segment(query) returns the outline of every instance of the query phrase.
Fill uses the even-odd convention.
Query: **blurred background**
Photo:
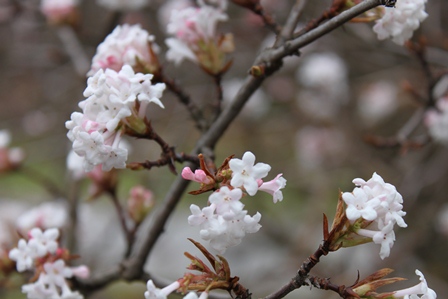
[[[316,250],[322,239],[322,213],[332,221],[339,191],[353,191],[353,178],[369,179],[375,171],[396,187],[403,196],[408,228],[396,231],[396,242],[389,258],[380,260],[378,245],[368,244],[331,253],[311,272],[331,279],[334,283],[352,285],[360,272],[362,278],[383,267],[395,268],[394,275],[410,279],[392,289],[408,287],[418,282],[415,269],[421,270],[441,299],[448,290],[448,150],[445,144],[429,142],[421,146],[398,147],[376,146],[365,142],[367,136],[395,138],[421,105],[412,90],[427,101],[429,82],[417,58],[412,52],[389,41],[379,41],[372,29],[373,23],[349,23],[302,49],[300,57],[287,58],[282,69],[265,81],[218,144],[216,150],[217,164],[234,153],[239,158],[248,149],[261,161],[270,164],[272,178],[279,172],[288,180],[283,201],[274,205],[269,195],[260,194],[244,202],[250,214],[261,213],[263,228],[256,234],[246,236],[242,244],[225,252],[233,272],[255,297],[263,297],[276,290],[294,276],[302,261]],[[107,197],[88,201],[90,181],[86,179],[75,185],[67,172],[66,159],[71,146],[64,124],[72,112],[80,110],[77,105],[86,86],[86,72],[97,47],[118,23],[139,24],[155,36],[161,51],[159,56],[166,73],[178,82],[199,106],[205,107],[217,97],[213,80],[188,60],[177,67],[165,61],[165,40],[170,8],[183,1],[150,0],[144,8],[137,10],[115,10],[101,5],[100,1],[81,1],[78,8],[77,23],[74,29],[49,24],[39,8],[39,0],[0,0],[0,130],[10,130],[12,147],[20,147],[26,157],[20,170],[0,173],[0,242],[5,250],[15,245],[18,237],[14,236],[19,216],[47,202],[53,207],[60,207],[58,223],[65,223],[67,199],[79,194],[79,226],[76,231],[76,252],[81,255],[79,262],[90,266],[95,275],[119,262],[124,250],[124,240],[113,206]],[[236,51],[231,55],[233,65],[223,79],[225,101],[230,103],[258,52],[273,44],[274,37],[255,14],[231,3],[228,9],[229,21],[220,24],[218,31],[234,33]],[[149,272],[169,282],[182,276],[189,261],[182,254],[186,250],[195,255],[200,254],[185,238],[199,239],[197,229],[186,226],[190,203],[205,206],[207,195],[194,196],[186,194],[172,216],[146,267]],[[156,131],[180,152],[190,152],[199,135],[185,108],[172,93],[166,91],[162,99],[166,109],[154,109],[147,112]],[[414,35],[414,40],[423,39],[427,45],[426,58],[435,75],[444,73],[448,68],[448,1],[431,0],[426,5],[429,16]],[[159,204],[175,177],[166,167],[149,171],[119,170],[119,196],[124,205],[131,187],[140,184],[152,190]],[[88,298],[143,298],[145,284],[118,282]],[[128,139],[132,149],[129,161],[157,160],[160,154],[158,147],[150,141]],[[261,2],[281,25],[295,1],[267,0]],[[0,294],[2,298],[25,298],[20,292],[21,275],[8,279],[1,277]],[[299,26],[303,26],[330,6],[331,1],[308,1]],[[290,294],[287,298],[339,298],[336,294],[304,288]],[[421,121],[412,136],[427,136],[427,130]]]

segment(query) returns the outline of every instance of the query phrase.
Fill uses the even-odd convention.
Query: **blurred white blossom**
[[[372,125],[390,115],[398,108],[397,93],[398,92],[396,84],[386,81],[377,81],[367,86],[361,90],[357,106],[359,114],[367,125]]]
[[[68,218],[67,209],[66,205],[60,202],[44,202],[38,206],[31,209],[25,212],[18,217],[16,221],[16,225],[22,234],[27,234],[32,228],[37,227],[42,229],[57,228],[63,228],[67,224]]]
[[[319,168],[327,163],[340,160],[343,156],[346,146],[346,138],[340,130],[333,128],[310,126],[305,126],[298,131],[295,136],[295,140],[296,156],[298,161],[299,167],[304,169],[306,171]]]
[[[412,37],[414,31],[419,27],[421,22],[425,20],[428,15],[425,11],[425,4],[428,0],[400,0],[396,2],[395,7],[384,7],[384,14],[382,18],[376,21],[376,23],[373,28],[380,40],[383,40],[387,38],[391,38],[393,42],[399,45],[403,45],[408,40]]]
[[[448,145],[448,95],[437,100],[436,105],[436,109],[432,108],[427,111],[425,117],[425,124],[427,127],[431,136],[435,141]]]
[[[298,106],[306,113],[312,117],[320,118],[326,119],[336,117],[337,113],[342,105],[348,102],[348,71],[345,63],[340,57],[333,53],[315,53],[304,57],[303,63],[297,71],[296,78],[303,88],[299,92],[296,97]]]

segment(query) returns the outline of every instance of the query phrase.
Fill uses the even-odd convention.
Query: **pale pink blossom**
[[[417,270],[415,272],[420,278],[420,283],[415,286],[406,289],[395,291],[393,295],[395,297],[393,298],[415,299],[436,299],[437,295],[434,290],[428,287],[428,285],[424,276],[421,271]],[[423,296],[418,296],[416,295],[421,295]]]
[[[259,186],[258,190],[266,192],[272,195],[274,203],[276,203],[283,200],[283,195],[281,189],[283,189],[286,185],[286,179],[282,177],[282,174],[278,174],[273,180],[267,182],[263,182],[261,186]]]
[[[139,64],[150,69],[158,64],[153,54],[158,52],[158,47],[154,42],[155,38],[137,24],[135,25],[123,24],[116,27],[97,48],[96,53],[92,60],[92,65],[88,75],[93,76],[100,69],[104,70],[108,68],[119,72],[125,64],[135,67]],[[92,76],[90,80],[105,80],[100,72],[98,78]],[[101,82],[94,84],[88,83],[89,88],[94,88],[99,85],[101,86]]]
[[[395,7],[384,7],[385,11],[383,17],[377,21],[373,29],[381,41],[387,38],[391,38],[393,42],[399,45],[403,45],[408,40],[412,37],[413,33],[427,17],[428,15],[425,11],[425,4],[428,0],[401,0],[396,2]]]
[[[218,22],[227,20],[227,15],[221,11],[210,6],[201,6],[197,8],[189,7],[179,10],[174,10],[171,15],[170,22],[167,27],[168,34],[174,35],[174,37],[166,39],[166,43],[169,48],[167,54],[167,59],[178,64],[185,59],[188,59],[194,62],[197,62],[196,52],[200,50],[200,43],[206,45],[211,42],[214,43],[217,38],[216,29]]]
[[[141,130],[139,125],[144,120],[147,106],[152,102],[162,108],[164,107],[160,99],[165,88],[164,83],[151,84],[152,74],[135,73],[130,65],[124,65],[119,72],[109,69],[104,70],[100,69],[88,80],[88,85],[84,92],[85,100],[80,102],[79,106],[84,112],[73,112],[70,120],[66,122],[66,127],[69,131],[66,136],[73,142],[73,149],[75,153],[83,158],[83,166],[86,171],[92,171],[96,165],[102,165],[103,171],[108,171],[114,168],[125,168],[128,154],[128,150],[120,145],[123,133],[122,127],[126,126],[133,130]],[[140,105],[135,105],[138,99]]]
[[[49,20],[53,21],[57,21],[62,20],[67,17],[71,15],[77,7],[79,0],[42,0],[40,8],[42,12]]]

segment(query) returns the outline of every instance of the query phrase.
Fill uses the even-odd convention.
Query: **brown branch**
[[[264,10],[263,6],[261,5],[259,0],[231,0],[236,4],[246,8],[250,10],[254,13],[261,17],[266,27],[268,28],[276,34],[279,34],[281,30],[280,26],[278,25],[270,14]]]
[[[291,292],[303,286],[304,285],[308,285],[306,281],[312,268],[319,262],[321,256],[326,255],[329,253],[328,247],[328,243],[324,241],[324,244],[319,246],[319,248],[303,262],[295,277],[292,278],[290,282],[280,288],[280,289],[264,298],[265,299],[278,299],[284,297]]]
[[[129,256],[134,237],[130,229],[128,228],[126,216],[124,209],[120,203],[116,193],[116,190],[109,190],[108,194],[110,195],[111,199],[116,211],[120,221],[121,226],[123,230],[124,235],[125,235],[127,247],[125,257]]]
[[[221,113],[221,110],[223,98],[223,91],[221,81],[222,77],[221,74],[217,74],[213,76],[217,92],[217,95],[215,103],[214,116],[212,119],[212,121],[214,121],[218,118]]]
[[[321,16],[317,18],[312,20],[301,30],[295,34],[294,33],[294,37],[298,37],[315,28],[325,21],[330,19],[334,17],[344,8],[346,1],[344,0],[333,0],[333,2],[330,8],[324,11]]]
[[[158,81],[165,83],[168,89],[169,90],[176,95],[180,102],[185,105],[190,114],[191,117],[195,123],[197,128],[201,131],[205,131],[207,127],[207,123],[205,118],[202,112],[191,99],[189,95],[185,93],[182,89],[174,80],[167,77],[161,72],[157,75]]]

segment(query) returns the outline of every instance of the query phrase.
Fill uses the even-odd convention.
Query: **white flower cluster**
[[[417,270],[415,272],[420,278],[420,282],[418,285],[405,289],[397,291],[394,292],[393,297],[393,298],[416,299],[436,299],[437,297],[435,291],[428,287],[428,285],[424,276],[421,271]],[[422,295],[423,296],[418,296],[418,295]]]
[[[20,239],[18,243],[18,247],[11,250],[9,254],[10,259],[16,261],[16,267],[18,272],[22,272],[33,268],[35,259],[43,257],[49,253],[53,254],[57,251],[58,245],[57,240],[59,236],[59,232],[58,229],[53,228],[45,230],[45,232],[38,228],[34,228],[29,232],[30,238],[28,242],[24,239]]]
[[[137,25],[122,24],[116,27],[97,48],[95,56],[93,57],[91,69],[88,74],[90,76],[94,75],[99,69],[107,69],[107,68],[118,71],[126,64],[133,66],[136,66],[138,62],[144,65],[148,65],[152,63],[151,51],[158,52],[158,47],[153,43],[155,38],[137,24]]]
[[[263,182],[262,178],[266,177],[271,168],[268,164],[262,163],[255,164],[255,156],[250,152],[246,152],[241,159],[231,159],[229,165],[232,175],[230,186],[224,186],[210,195],[209,200],[210,205],[201,209],[196,205],[190,205],[191,214],[188,219],[190,225],[200,227],[200,234],[202,239],[210,241],[210,245],[216,250],[222,253],[229,247],[238,245],[244,237],[246,233],[254,233],[258,231],[261,226],[259,222],[261,218],[261,214],[257,212],[254,216],[247,215],[247,210],[244,210],[244,204],[240,201],[244,195],[244,191],[251,196],[255,195],[259,189],[273,195],[274,202],[281,201],[283,197],[281,190],[286,185],[286,181],[280,174],[270,182]],[[201,181],[206,183],[208,181],[202,180],[196,180]]]
[[[83,110],[83,113],[77,112],[72,113],[71,120],[66,122],[66,127],[69,131],[67,136],[73,143],[73,149],[76,154],[84,158],[83,166],[86,171],[91,171],[95,165],[102,165],[103,171],[108,171],[114,168],[125,168],[128,153],[126,149],[119,147],[123,125],[133,127],[128,121],[131,116],[138,119],[144,119],[147,105],[153,103],[164,108],[160,98],[166,85],[161,83],[152,86],[151,80],[153,76],[149,74],[135,73],[130,65],[124,65],[118,73],[112,69],[98,70],[93,76],[88,79],[84,95],[87,99],[79,103],[79,107]],[[140,105],[135,105],[137,100]]]
[[[195,52],[202,46],[215,39],[216,35],[216,29],[218,21],[226,21],[228,18],[226,14],[220,10],[211,6],[204,5],[197,8],[193,7],[189,7],[179,10],[174,10],[171,15],[170,22],[167,27],[168,33],[173,35],[176,37],[168,38],[165,41],[169,48],[166,55],[167,59],[178,64],[185,59],[188,59],[194,62],[197,62],[197,58]]]
[[[25,154],[22,148],[16,147],[10,147],[11,137],[11,133],[7,130],[0,130],[0,172],[10,169],[17,165],[21,164],[25,157]]]
[[[66,278],[77,276],[85,278],[89,275],[89,271],[87,267],[81,266],[74,268],[67,267],[62,259],[58,259],[46,262],[39,269],[35,269],[37,261],[42,262],[41,259],[49,255],[56,255],[58,251],[59,247],[57,240],[59,237],[59,230],[55,228],[51,228],[44,231],[38,228],[33,228],[29,233],[29,240],[20,239],[17,247],[12,249],[9,253],[9,258],[16,262],[16,267],[18,272],[23,272],[27,270],[35,270],[40,272],[36,282],[28,284],[22,286],[22,292],[27,294],[28,298],[33,299],[37,298],[42,299],[81,299],[84,297],[77,292],[73,292],[68,285]]]
[[[437,109],[431,109],[426,112],[425,119],[425,123],[428,128],[430,134],[433,139],[444,144],[448,144],[448,97],[442,97],[436,102]]]
[[[406,41],[412,37],[414,31],[419,27],[421,22],[429,15],[425,11],[425,4],[428,0],[399,0],[394,7],[385,7],[385,12],[382,18],[378,20],[373,28],[374,32],[376,32],[379,39],[382,40],[388,38],[392,38],[392,41],[399,45],[403,45]]]
[[[401,227],[408,227],[402,217],[407,214],[402,210],[403,198],[393,185],[384,182],[381,176],[375,173],[368,181],[358,178],[353,180],[353,183],[358,186],[352,193],[348,192],[343,193],[342,197],[347,206],[346,211],[346,215],[350,222],[353,223],[360,219],[371,222],[367,228],[361,228],[356,231],[357,234],[366,237],[371,238],[375,244],[381,244],[380,257],[383,259],[389,256],[390,252],[395,240],[395,234],[393,230],[395,224]]]

